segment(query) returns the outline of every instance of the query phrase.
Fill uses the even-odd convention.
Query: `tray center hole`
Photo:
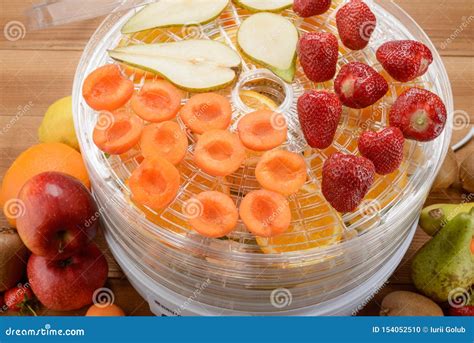
[[[240,110],[246,113],[267,107],[275,107],[280,111],[284,112],[287,103],[293,98],[293,92],[292,87],[268,70],[264,69],[258,69],[243,73],[238,83],[234,89],[232,98],[236,107]]]

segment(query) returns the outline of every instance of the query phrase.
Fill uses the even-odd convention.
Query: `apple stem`
[[[59,241],[58,251],[61,255],[63,253],[67,244],[65,241],[66,241],[67,234],[65,230],[64,230],[57,232],[57,237]]]
[[[63,241],[60,241],[59,244],[58,251],[61,255],[64,251]]]

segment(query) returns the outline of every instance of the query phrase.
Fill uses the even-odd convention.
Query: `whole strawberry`
[[[446,108],[442,100],[435,94],[427,90],[419,88],[410,88],[401,94],[392,107],[389,114],[389,121],[391,126],[398,127],[403,133],[406,138],[424,142],[433,140],[441,134],[445,126],[447,118],[447,113]]]
[[[384,175],[391,173],[398,169],[403,159],[404,153],[404,142],[405,140],[402,132],[397,127],[390,127],[378,132],[366,131],[359,137],[358,147],[361,154],[373,162],[377,174]]]
[[[22,314],[30,314],[37,315],[33,309],[35,304],[35,300],[34,295],[29,284],[22,285],[20,284],[12,289],[6,291],[4,295],[4,301],[7,308],[11,311],[15,312],[19,312]]]
[[[376,70],[365,64],[357,62],[352,62],[343,66],[336,78],[334,86],[336,94],[338,95],[341,101],[345,106],[358,109],[367,107],[374,104],[384,96],[388,91],[388,83]]]
[[[295,0],[293,7],[294,12],[301,17],[305,18],[325,13],[331,6],[331,0]]]
[[[360,0],[351,0],[351,1],[339,9],[336,15],[336,23],[341,40],[346,47],[352,50],[360,50],[365,48],[369,42],[376,25],[376,18],[374,14],[364,2]]]
[[[335,153],[326,160],[323,166],[322,183],[322,192],[328,202],[339,212],[352,212],[358,207],[374,182],[375,176],[375,169],[374,165],[368,158],[340,153]]]
[[[452,316],[474,316],[474,306],[472,305],[467,305],[459,308],[451,307],[449,310],[449,315]]]
[[[299,120],[305,137],[309,145],[314,148],[323,149],[328,147],[332,144],[342,113],[342,105],[335,94],[324,91],[309,90],[298,99],[298,110]]]
[[[433,59],[432,53],[429,48],[420,42],[409,40],[402,40],[398,41],[393,41],[383,44],[377,51],[376,56],[378,60],[389,74],[396,80],[403,82],[407,82],[425,74]]]
[[[308,79],[314,82],[322,82],[330,80],[335,77],[339,50],[337,38],[332,33],[318,32],[311,32],[305,34],[300,38],[298,52],[300,62]]]

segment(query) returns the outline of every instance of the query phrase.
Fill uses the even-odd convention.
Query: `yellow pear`
[[[47,143],[57,142],[66,144],[79,151],[79,146],[74,127],[72,108],[72,97],[68,96],[57,101],[50,106],[47,111],[39,128],[38,133],[40,142]]]

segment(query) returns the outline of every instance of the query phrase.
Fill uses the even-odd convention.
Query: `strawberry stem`
[[[25,306],[32,315],[33,313],[33,316],[37,317],[37,314],[35,310],[27,303],[26,302]]]

